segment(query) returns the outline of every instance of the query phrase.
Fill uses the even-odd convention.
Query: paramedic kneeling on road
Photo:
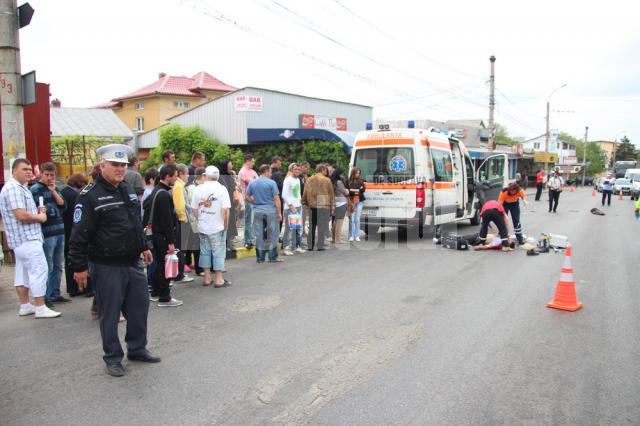
[[[479,236],[480,241],[485,242],[487,238],[488,227],[490,222],[494,223],[498,229],[499,235],[502,242],[502,251],[508,251],[513,250],[509,247],[508,232],[505,219],[506,219],[505,211],[502,205],[496,200],[490,200],[485,202],[480,213],[481,219],[481,226]]]
[[[501,192],[498,200],[505,210],[505,214],[510,214],[513,224],[515,234],[519,244],[524,244],[524,239],[522,233],[522,226],[520,220],[520,212],[519,199],[522,199],[524,204],[528,204],[525,198],[525,192],[518,184],[514,182]]]

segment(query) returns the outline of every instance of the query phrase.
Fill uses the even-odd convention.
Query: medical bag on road
[[[469,246],[468,241],[462,236],[455,234],[450,234],[442,237],[442,246],[449,249],[462,250],[468,250]]]

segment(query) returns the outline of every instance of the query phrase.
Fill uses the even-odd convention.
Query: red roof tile
[[[190,78],[183,76],[171,76],[167,75],[150,84],[124,96],[114,98],[113,101],[119,101],[161,94],[168,95],[191,97],[205,97],[198,91],[203,90],[213,90],[227,92],[235,90],[235,88],[227,85],[205,72],[200,72]]]
[[[200,72],[191,77],[194,83],[190,86],[190,90],[194,91],[203,90],[213,90],[218,91],[229,92],[237,89],[222,82],[209,74],[205,72]]]

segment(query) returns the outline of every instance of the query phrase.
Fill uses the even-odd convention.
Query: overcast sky
[[[190,76],[202,70],[235,87],[253,86],[374,106],[374,118],[391,119],[488,119],[490,56],[496,55],[496,121],[507,128],[511,136],[531,138],[545,133],[545,104],[552,90],[568,83],[551,97],[551,127],[583,139],[585,126],[589,126],[589,140],[615,140],[627,136],[637,145],[640,141],[640,36],[631,1],[584,2],[540,1],[535,2],[452,0],[447,1],[297,0],[88,0],[28,0],[36,11],[31,24],[21,30],[22,73],[36,69],[39,81],[50,83],[52,96],[60,99],[64,106],[87,107],[124,95],[156,80],[159,72]]]

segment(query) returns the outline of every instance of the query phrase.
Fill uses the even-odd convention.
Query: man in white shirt
[[[283,254],[289,256],[295,254],[292,252],[301,253],[305,253],[305,250],[300,247],[302,231],[302,215],[301,192],[301,184],[299,179],[300,167],[296,163],[292,163],[289,167],[287,176],[284,180],[282,193],[284,216],[284,224],[283,247],[284,249]],[[296,229],[292,229],[289,220],[289,215],[295,215],[300,217],[300,225]]]
[[[31,163],[27,159],[19,158],[12,163],[12,178],[5,184],[0,193],[0,209],[9,247],[13,250],[16,258],[14,286],[20,302],[19,316],[26,316],[35,314],[35,318],[56,318],[62,314],[48,308],[45,304],[46,285],[48,276],[48,266],[43,247],[43,236],[41,224],[47,221],[46,209],[41,198],[38,208],[27,185],[33,176]],[[30,303],[29,292],[30,290],[35,301],[35,306]]]
[[[558,205],[560,193],[561,193],[563,188],[564,182],[562,178],[557,171],[553,171],[552,176],[548,179],[547,184],[549,191],[549,212],[554,212],[555,214]]]
[[[222,274],[226,255],[226,231],[228,227],[229,211],[231,204],[227,189],[217,181],[220,175],[218,167],[208,166],[204,172],[205,182],[195,188],[190,206],[198,220],[198,230],[200,238],[200,251],[199,266],[204,269],[205,275],[203,285],[208,286],[213,283],[215,287],[226,287],[232,284],[224,279]],[[215,279],[212,283],[211,274],[211,268],[215,273]]]

